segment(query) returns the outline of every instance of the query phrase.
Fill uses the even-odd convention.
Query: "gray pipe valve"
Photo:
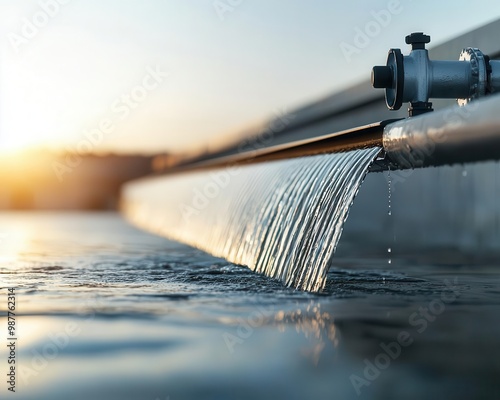
[[[435,98],[457,98],[459,105],[464,105],[474,99],[496,92],[500,91],[500,61],[491,60],[477,48],[465,48],[461,53],[458,61],[448,61],[430,60],[425,45],[430,42],[430,36],[417,32],[407,36],[405,41],[413,47],[408,56],[403,56],[400,49],[390,49],[388,55],[386,66],[375,66],[372,71],[371,80],[373,88],[384,88],[387,107],[392,110],[399,110],[403,103],[409,102],[409,115],[412,116],[432,111],[432,104],[428,99]]]

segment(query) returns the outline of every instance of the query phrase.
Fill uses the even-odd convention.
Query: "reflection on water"
[[[1,293],[13,286],[18,288],[19,369],[17,398],[29,400],[88,399],[172,399],[338,398],[343,399],[500,398],[499,372],[500,326],[497,316],[500,304],[500,283],[496,264],[470,265],[456,253],[447,263],[433,264],[439,257],[405,257],[395,253],[390,271],[383,251],[378,259],[358,251],[355,257],[340,257],[330,272],[324,293],[312,294],[285,288],[278,282],[187,247],[136,231],[114,214],[4,214],[0,216],[0,231],[13,238],[3,250],[0,271]],[[389,353],[404,331],[413,341]],[[0,347],[0,374],[6,373],[6,347]],[[441,302],[455,290],[459,294],[451,301]],[[358,386],[353,385],[353,375],[360,379]]]
[[[300,308],[296,310],[288,312],[282,311],[277,312],[274,317],[276,327],[280,332],[284,332],[288,329],[295,329],[297,333],[303,334],[306,339],[309,339],[312,345],[304,347],[303,354],[312,359],[315,365],[318,364],[321,353],[325,347],[328,340],[336,348],[339,342],[338,332],[335,326],[333,317],[330,313],[321,311],[321,303],[316,301],[311,301],[304,310]]]
[[[12,226],[7,230],[0,232],[0,263],[4,263],[15,262],[20,258],[23,251],[32,246],[28,242],[28,238],[31,232],[32,227],[28,226]]]

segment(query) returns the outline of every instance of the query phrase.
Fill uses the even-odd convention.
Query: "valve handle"
[[[422,32],[415,32],[408,35],[405,38],[405,40],[406,44],[410,44],[412,46],[412,50],[416,50],[425,49],[425,44],[429,44],[431,40],[431,36],[427,35]]]

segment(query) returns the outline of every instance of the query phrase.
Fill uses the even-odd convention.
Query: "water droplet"
[[[388,215],[392,215],[391,210],[391,182],[392,178],[391,177],[390,169],[389,167],[387,180],[388,182]]]
[[[463,170],[462,172],[462,176],[465,177],[467,177],[467,173],[468,175],[467,170]]]
[[[388,215],[391,216],[392,216],[392,208],[391,193],[392,195],[391,186],[391,180],[392,182],[390,167],[388,170],[388,178],[387,176],[388,184]],[[389,253],[393,252],[392,251],[391,247],[388,247],[387,252]],[[391,265],[392,261],[389,257],[388,262],[389,265],[390,263]]]

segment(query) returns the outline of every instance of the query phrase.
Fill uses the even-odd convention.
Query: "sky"
[[[71,151],[103,151],[152,153],[165,151],[180,152],[207,147],[258,122],[369,78],[372,65],[384,64],[389,47],[399,47],[409,52],[403,38],[413,31],[423,31],[432,36],[432,45],[440,43],[500,17],[500,1],[362,0],[358,1],[300,0],[0,0],[0,152],[38,146]],[[354,42],[360,31],[370,32],[360,47]]]

